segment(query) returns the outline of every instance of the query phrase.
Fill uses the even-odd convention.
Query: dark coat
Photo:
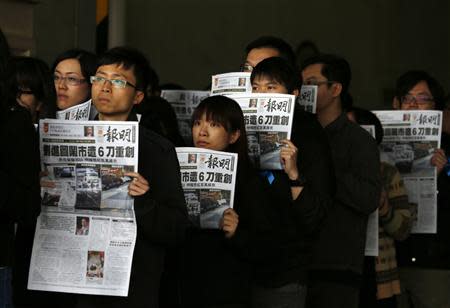
[[[164,261],[165,249],[178,243],[183,240],[185,227],[188,223],[187,213],[184,196],[181,186],[179,166],[175,150],[172,144],[162,137],[140,126],[139,131],[139,159],[138,172],[149,182],[150,190],[142,196],[136,197],[134,206],[137,220],[137,239],[133,257],[131,277],[128,297],[100,296],[89,296],[83,295],[78,298],[78,307],[158,307],[158,294]],[[131,114],[128,120],[136,120],[135,114]]]

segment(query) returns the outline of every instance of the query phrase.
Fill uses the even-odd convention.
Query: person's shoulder
[[[359,141],[366,141],[370,143],[373,143],[376,147],[376,141],[374,137],[366,130],[363,128],[358,124],[351,121],[347,119],[344,127],[348,134],[351,134],[351,136]]]
[[[312,113],[304,111],[299,108],[295,108],[294,115],[294,125],[296,125],[302,127],[306,127],[316,129],[322,131],[323,129],[318,120],[316,115]]]
[[[12,108],[6,111],[4,118],[3,125],[5,133],[12,132],[18,132],[22,133],[26,131],[35,132],[34,126],[32,122],[31,116],[29,111],[21,107],[16,108]]]
[[[310,144],[328,144],[328,139],[325,131],[318,120],[316,115],[305,111],[300,110],[297,107],[294,114],[294,119],[292,129],[292,140],[296,146]]]
[[[139,134],[140,144],[142,144],[142,146],[148,146],[155,150],[158,150],[162,152],[166,152],[171,150],[174,149],[174,145],[167,139],[160,135],[152,131],[141,125],[139,125]]]

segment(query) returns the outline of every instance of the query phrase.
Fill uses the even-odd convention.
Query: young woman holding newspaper
[[[234,204],[234,208],[225,210],[221,224],[221,229],[212,230],[192,228],[188,234],[186,243],[182,249],[179,273],[180,289],[180,301],[182,307],[248,307],[250,298],[250,266],[248,261],[251,254],[251,248],[256,242],[256,238],[263,233],[262,227],[269,228],[270,224],[266,221],[264,208],[265,200],[261,182],[250,161],[248,155],[246,134],[242,110],[234,100],[223,96],[214,96],[204,99],[194,112],[192,119],[192,127],[193,143],[195,147],[238,153],[238,164]]]

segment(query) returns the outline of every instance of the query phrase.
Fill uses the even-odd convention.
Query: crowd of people
[[[142,52],[130,47],[114,47],[100,56],[75,48],[58,55],[51,68],[39,58],[11,56],[5,37],[0,33],[1,118],[3,147],[0,156],[1,172],[4,179],[0,200],[2,253],[0,257],[0,307],[184,307],[261,308],[398,307],[397,296],[404,290],[398,268],[404,266],[406,276],[413,257],[424,268],[440,268],[450,273],[450,235],[446,222],[450,217],[450,175],[447,169],[450,152],[449,112],[443,87],[425,71],[408,71],[397,79],[393,110],[445,110],[441,148],[435,150],[429,163],[437,168],[438,180],[438,213],[437,234],[410,234],[415,214],[400,174],[395,166],[380,162],[378,147],[383,138],[383,129],[379,120],[372,112],[356,106],[350,93],[352,75],[350,65],[343,57],[317,52],[297,64],[292,48],[284,40],[274,37],[259,37],[246,47],[242,70],[251,73],[252,92],[299,95],[302,85],[317,85],[317,112],[313,114],[295,107],[291,138],[282,140],[280,155],[283,170],[256,170],[248,154],[248,142],[242,110],[232,98],[218,95],[205,98],[192,113],[192,143],[186,144],[179,132],[176,116],[170,104],[159,96],[161,89],[157,75]],[[137,121],[140,113],[138,173],[130,172],[129,194],[133,196],[138,229],[128,297],[83,295],[26,290],[36,220],[40,211],[40,184],[39,139],[35,127],[42,118],[55,118],[56,113],[91,99],[96,111],[92,119],[102,121]],[[239,160],[233,209],[225,210],[218,230],[198,229],[189,221],[180,178],[179,166],[174,146],[187,146],[237,153]],[[364,257],[368,216],[377,209],[379,214],[379,257]],[[420,298],[420,291],[410,297],[420,308],[430,298]],[[375,125],[375,139],[359,125]],[[450,305],[447,297],[440,302]]]

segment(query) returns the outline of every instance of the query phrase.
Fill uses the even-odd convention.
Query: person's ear
[[[332,84],[332,93],[333,97],[339,97],[342,91],[342,84],[337,82]]]
[[[232,144],[233,144],[239,139],[240,135],[240,130],[235,130],[237,131],[232,132],[229,138],[229,143]]]
[[[400,109],[400,103],[399,99],[395,96],[393,99],[392,104],[393,109],[398,110]]]
[[[143,101],[144,97],[145,96],[143,91],[137,90],[139,91],[136,91],[133,102],[134,105],[140,104]]]
[[[292,94],[296,96],[296,97],[299,96],[300,92],[299,93],[299,89],[294,89],[296,90],[293,90]]]

